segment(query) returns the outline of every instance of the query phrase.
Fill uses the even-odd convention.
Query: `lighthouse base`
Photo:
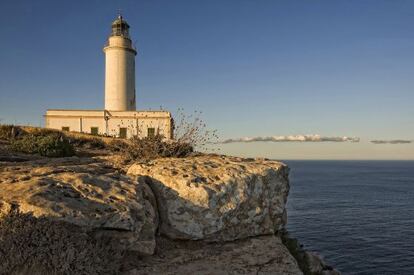
[[[129,138],[135,136],[141,137],[153,136],[158,134],[163,136],[167,139],[173,139],[173,120],[170,112],[166,111],[119,111],[97,110],[73,110],[51,109],[45,113],[45,127],[60,130],[86,133],[111,136],[125,138]]]

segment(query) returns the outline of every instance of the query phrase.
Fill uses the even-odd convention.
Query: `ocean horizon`
[[[319,253],[326,261],[344,274],[414,274],[414,160],[284,160],[290,168],[290,179],[291,187],[287,205],[288,213],[287,230],[302,243],[305,249]]]

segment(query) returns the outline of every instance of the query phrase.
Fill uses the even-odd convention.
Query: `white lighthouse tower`
[[[103,50],[105,54],[105,110],[112,111],[136,111],[135,80],[135,56],[137,53],[132,44],[129,34],[129,26],[122,16],[118,15],[117,19],[112,24],[112,31],[107,43]]]
[[[96,135],[104,135],[125,138],[137,137],[141,138],[159,135],[167,139],[173,139],[173,120],[170,112],[163,110],[155,110],[147,111],[143,110],[137,111],[136,106],[135,77],[135,57],[137,53],[131,42],[129,35],[129,26],[120,14],[112,24],[112,31],[107,43],[103,49],[105,56],[105,104],[104,109],[94,110],[52,109],[47,110],[45,116],[45,125],[47,128],[85,133]]]

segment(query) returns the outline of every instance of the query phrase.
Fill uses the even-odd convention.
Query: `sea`
[[[319,253],[326,262],[337,269],[343,274],[414,274],[414,161],[283,161],[290,166],[290,181],[291,187],[287,205],[288,213],[288,221],[287,228],[291,235],[296,238],[303,244],[305,249]]]

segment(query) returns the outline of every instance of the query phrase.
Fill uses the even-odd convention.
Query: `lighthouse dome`
[[[129,38],[129,26],[127,22],[123,19],[122,15],[118,15],[117,19],[115,19],[112,23],[112,31],[111,36],[122,36],[126,38]]]

